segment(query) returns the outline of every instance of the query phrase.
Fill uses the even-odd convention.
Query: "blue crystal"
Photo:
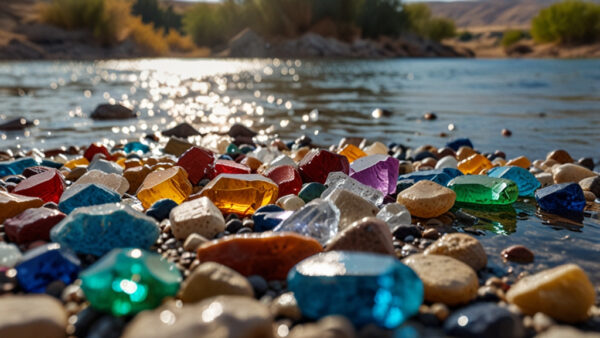
[[[505,308],[492,303],[477,303],[456,311],[445,321],[444,328],[447,335],[454,337],[477,337],[500,338],[506,337],[521,338],[526,337],[526,331],[520,318]]]
[[[459,170],[451,168],[445,168],[443,169],[437,169],[433,170],[419,171],[399,176],[398,181],[411,180],[415,183],[422,180],[427,180],[432,181],[439,184],[443,186],[447,186],[448,182],[454,178],[463,175]]]
[[[147,145],[140,142],[134,141],[136,142],[130,142],[125,145],[123,149],[125,153],[129,153],[136,152],[146,153],[150,151],[150,147]]]
[[[17,278],[22,289],[28,292],[37,293],[41,293],[45,292],[47,285],[55,281],[59,280],[63,282],[67,285],[76,280],[80,269],[80,261],[74,254],[57,243],[50,243],[36,248],[29,251],[23,256],[21,263],[16,266],[17,274]]]
[[[135,247],[147,249],[154,244],[159,235],[160,230],[157,221],[123,204],[114,203],[76,209],[58,224],[51,229],[50,236],[53,241],[78,253],[89,254],[100,256],[114,248]]]
[[[410,179],[405,179],[398,181],[396,185],[396,193],[398,194],[403,191],[411,187],[415,183],[414,180]]]
[[[535,197],[540,208],[547,212],[556,214],[573,213],[580,213],[584,210],[586,203],[582,188],[576,183],[565,183],[561,184],[557,184],[537,190],[535,194]]]
[[[295,232],[308,237],[312,237],[324,245],[337,234],[340,220],[340,211],[331,201],[319,199],[315,199],[304,206],[295,212],[273,230],[274,232],[286,231]]]
[[[286,211],[278,206],[271,204],[258,208],[252,217],[254,222],[254,232],[262,232],[272,230],[291,215],[293,214],[293,211]]]
[[[423,301],[424,289],[422,282],[413,270],[391,256],[367,253],[331,251],[312,256],[297,264],[288,275],[288,288],[293,292],[302,314],[309,318],[316,319],[331,315],[342,315],[348,318],[357,326],[374,323],[387,328],[395,328],[417,312]]]
[[[172,209],[179,205],[171,199],[161,199],[153,204],[146,212],[147,216],[151,217],[160,222],[168,218]]]
[[[512,166],[508,166],[504,167],[499,167],[493,168],[488,171],[487,175],[491,177],[498,178],[502,178],[510,180],[516,183],[518,187],[519,191],[519,196],[530,197],[528,196],[533,196],[534,192],[541,187],[540,182],[536,179],[534,175],[527,170],[520,167]]]
[[[445,146],[457,151],[460,147],[465,146],[472,148],[473,148],[473,145],[470,139],[466,138],[461,138],[448,142]]]
[[[59,204],[59,210],[64,213],[68,214],[77,208],[110,203],[121,202],[121,197],[118,193],[102,185],[92,184],[78,184],[72,186],[68,189],[65,192],[61,197]]]
[[[32,158],[23,158],[8,162],[0,162],[0,177],[12,175],[18,175],[22,173],[25,168],[36,166],[40,164]]]

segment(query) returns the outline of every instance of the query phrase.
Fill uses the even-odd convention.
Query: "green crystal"
[[[519,194],[518,188],[515,182],[506,179],[496,178],[480,175],[468,175],[456,177],[448,183],[448,187],[456,192],[456,202],[468,203],[482,205],[505,205],[514,203],[517,199]]]
[[[110,312],[116,316],[122,316],[137,313],[144,310],[153,309],[160,305],[165,297],[174,296],[178,290],[182,279],[179,271],[174,264],[167,262],[160,255],[141,249],[130,248],[126,249],[114,249],[79,275],[82,281],[81,288],[92,307],[102,311]]]
[[[234,154],[239,153],[239,148],[234,144],[232,143],[228,145],[226,149],[226,154]]]

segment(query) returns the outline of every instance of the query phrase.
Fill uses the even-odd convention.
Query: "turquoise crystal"
[[[107,204],[77,209],[51,229],[50,236],[52,240],[78,253],[89,254],[100,256],[115,248],[131,247],[150,248],[155,242],[159,235],[160,231],[158,224],[154,219],[139,212],[126,205],[118,204]]]
[[[123,149],[126,153],[146,153],[150,151],[150,147],[147,145],[137,141],[133,141],[135,142],[130,142],[125,145]]]
[[[459,176],[455,178],[448,183],[448,187],[456,193],[456,202],[467,203],[482,205],[505,205],[514,203],[517,199],[519,195],[517,184],[509,180],[500,178],[496,178],[480,175],[468,175],[464,176]]]
[[[490,177],[498,178],[502,178],[510,180],[516,183],[518,187],[519,192],[519,196],[528,197],[533,196],[534,192],[541,187],[541,185],[537,178],[527,170],[520,167],[514,166],[506,166],[504,167],[498,167],[490,169],[487,174]]]
[[[77,208],[103,204],[120,202],[121,198],[120,194],[102,185],[92,184],[78,184],[72,186],[63,193],[58,206],[60,211],[66,214],[68,214]]]
[[[109,312],[116,316],[122,316],[137,313],[144,310],[152,309],[160,305],[165,297],[174,296],[178,290],[182,279],[181,274],[175,265],[164,260],[161,255],[137,248],[129,248],[125,249],[114,249],[79,275],[82,282],[81,287],[91,306],[99,310]]]
[[[0,162],[0,177],[12,175],[18,175],[22,173],[25,168],[36,166],[40,164],[32,158],[22,158],[13,161],[7,162]]]
[[[302,314],[309,318],[317,319],[330,315],[342,315],[348,318],[357,326],[374,323],[386,328],[396,328],[408,318],[417,313],[423,301],[424,289],[422,282],[413,270],[393,257],[385,255],[355,252],[332,251],[312,256],[297,264],[288,275],[288,288],[293,292]]]

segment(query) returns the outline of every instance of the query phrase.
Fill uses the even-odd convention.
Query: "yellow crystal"
[[[89,161],[85,158],[83,157],[81,158],[77,158],[64,163],[64,167],[69,169],[73,169],[77,166],[87,166],[89,165]]]
[[[7,219],[13,217],[30,208],[37,208],[41,207],[45,203],[39,198],[30,197],[7,193],[9,192],[0,191],[0,223],[2,223]]]
[[[351,144],[348,144],[342,149],[337,153],[344,156],[348,159],[348,161],[351,163],[357,159],[363,157],[367,156],[367,154],[359,148]]]
[[[484,156],[480,154],[474,154],[467,158],[468,159],[463,160],[458,163],[458,168],[464,175],[470,174],[474,174],[476,175],[481,173],[482,171],[490,169],[493,167],[490,161]]]
[[[187,172],[182,168],[177,166],[164,170],[157,170],[147,175],[137,192],[137,196],[145,209],[149,208],[152,204],[161,199],[170,199],[179,204],[186,200],[192,192],[192,186],[187,177],[188,177]]]

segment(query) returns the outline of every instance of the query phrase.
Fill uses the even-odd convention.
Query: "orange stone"
[[[463,147],[460,147],[456,154],[456,157],[458,161],[461,161],[466,159],[475,154],[476,154],[476,151],[471,148],[466,146],[461,146]]]
[[[124,171],[123,176],[128,181],[129,185],[129,190],[126,192],[130,194],[135,194],[141,185],[148,174],[152,171],[150,167],[146,165],[142,166],[131,168]]]
[[[142,206],[146,209],[160,199],[170,199],[179,204],[186,200],[192,191],[192,186],[187,177],[187,172],[182,168],[176,166],[168,169],[154,171],[147,175],[137,192],[138,199],[142,202]]]
[[[464,174],[478,174],[484,170],[491,169],[493,166],[489,160],[484,156],[480,154],[474,154],[468,158],[459,162],[458,165],[458,169]]]
[[[253,214],[259,208],[268,204],[274,204],[278,196],[278,186],[271,179],[255,174],[220,174],[208,183],[202,191],[198,194],[192,197],[195,198],[204,196],[209,198],[224,214],[233,213],[244,216]]]
[[[257,172],[258,168],[262,165],[262,162],[256,158],[251,156],[246,156],[240,163],[248,167],[253,171],[251,172]]]
[[[574,161],[570,154],[566,151],[561,149],[559,150],[555,150],[547,154],[546,160],[553,160],[561,164],[569,163],[573,163]]]
[[[34,197],[30,197],[17,195],[2,191],[0,191],[0,223],[3,223],[6,219],[11,218],[30,208],[37,208],[41,207],[44,203],[42,199]]]
[[[86,158],[82,157],[83,158],[77,158],[64,163],[64,167],[69,169],[73,169],[77,166],[86,166],[86,168],[89,164],[90,163]]]
[[[131,159],[127,159],[124,163],[126,169],[128,169],[138,167],[143,165],[143,163],[138,159],[133,158]]]
[[[519,156],[519,157],[512,159],[506,163],[506,166],[515,166],[520,167],[525,169],[529,169],[531,166],[532,165],[530,160],[527,157],[523,156]]]
[[[347,144],[344,148],[339,151],[338,154],[345,156],[348,160],[351,163],[357,159],[362,157],[366,157],[367,155],[366,153],[359,148],[351,144]]]
[[[315,239],[288,232],[266,232],[264,233],[257,233],[227,236],[201,245],[197,251],[197,257],[200,262],[213,261],[229,267],[246,276],[259,275],[268,280],[285,280],[289,270],[296,264],[306,258],[322,251],[322,246]]]

